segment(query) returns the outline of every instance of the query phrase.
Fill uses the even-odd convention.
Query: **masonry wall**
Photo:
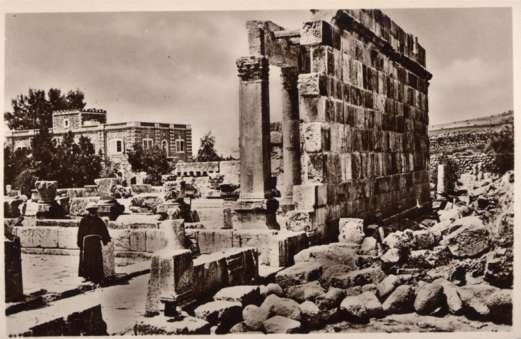
[[[301,30],[300,42],[302,48],[298,83],[300,118],[302,185],[294,186],[294,199],[297,209],[312,211],[315,226],[323,227],[337,223],[340,217],[385,218],[415,206],[429,201],[428,168],[429,155],[428,124],[428,82],[431,76],[425,69],[425,52],[412,35],[406,33],[380,10],[341,10],[333,14],[328,22],[319,19],[304,24]]]

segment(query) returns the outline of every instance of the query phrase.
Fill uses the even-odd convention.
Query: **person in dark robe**
[[[83,277],[88,280],[97,283],[101,283],[104,279],[103,261],[102,252],[102,242],[105,246],[111,239],[106,226],[102,219],[97,214],[97,205],[94,203],[89,203],[86,209],[89,213],[81,219],[78,230],[77,239],[77,244],[80,250],[79,272],[79,276]]]

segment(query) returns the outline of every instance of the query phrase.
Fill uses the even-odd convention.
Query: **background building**
[[[132,121],[134,122],[107,123],[107,111],[98,109],[75,109],[73,110],[62,110],[53,112],[53,125],[51,131],[54,138],[59,141],[67,132],[72,132],[77,140],[82,135],[90,138],[97,152],[101,151],[105,159],[121,164],[123,170],[128,168],[128,163],[126,153],[136,142],[142,145],[145,150],[155,146],[159,146],[166,151],[168,158],[174,161],[192,161],[192,133],[191,126],[186,124],[175,124]],[[7,133],[7,143],[14,149],[25,147],[31,148],[31,139],[35,134],[37,130],[14,130]]]

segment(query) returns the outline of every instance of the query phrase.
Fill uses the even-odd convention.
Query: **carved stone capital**
[[[267,57],[257,56],[250,56],[237,59],[236,63],[238,70],[238,75],[240,79],[244,81],[261,80],[269,80],[269,65]]]

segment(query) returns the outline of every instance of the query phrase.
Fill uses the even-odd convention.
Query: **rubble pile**
[[[385,324],[397,323],[391,319],[402,319],[404,326],[413,326],[408,314],[425,318],[429,326],[443,330],[459,327],[473,329],[489,326],[511,325],[512,319],[513,172],[500,177],[489,176],[485,179],[463,175],[458,185],[459,195],[437,212],[440,220],[430,219],[406,220],[397,221],[409,227],[385,234],[386,226],[375,232],[375,226],[365,227],[363,219],[345,218],[339,222],[339,242],[310,247],[294,255],[295,264],[278,272],[274,282],[266,285],[228,287],[226,293],[218,292],[213,300],[195,309],[194,317],[207,321],[210,333],[304,333],[312,331],[337,331],[358,326],[385,328]],[[445,323],[435,319],[449,318]],[[226,298],[218,297],[225,293]]]

